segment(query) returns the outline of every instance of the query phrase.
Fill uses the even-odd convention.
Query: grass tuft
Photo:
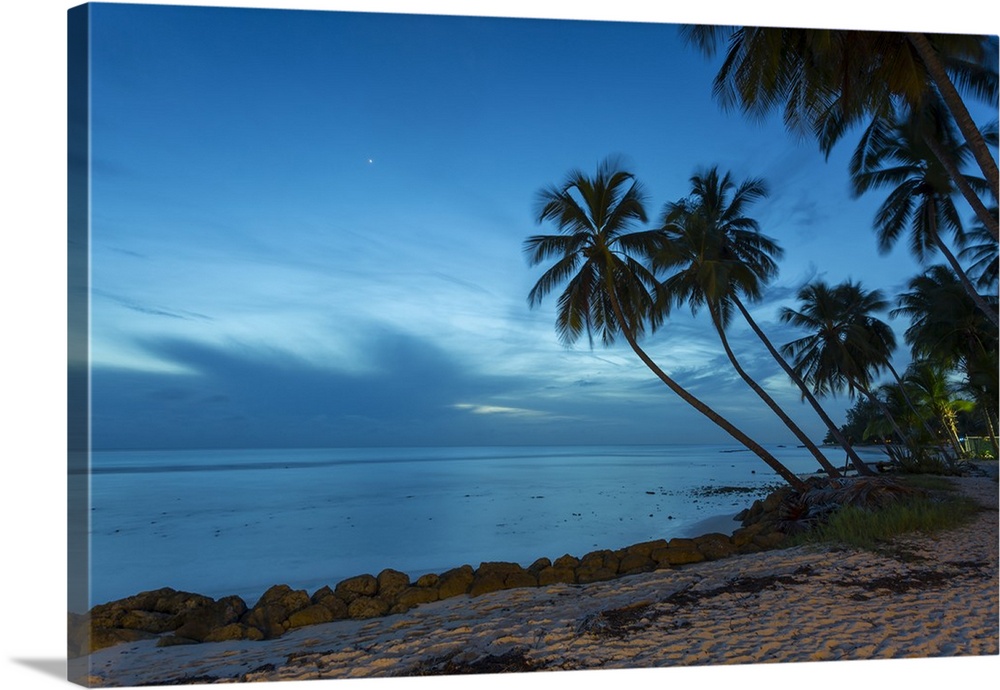
[[[832,543],[871,550],[883,546],[897,536],[913,532],[930,533],[956,528],[969,522],[981,509],[976,502],[964,496],[951,495],[943,497],[914,497],[899,501],[874,510],[851,506],[844,506],[830,515],[828,520],[814,529],[795,538],[795,543]]]

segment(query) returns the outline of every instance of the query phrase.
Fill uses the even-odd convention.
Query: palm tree
[[[970,262],[967,273],[975,282],[976,289],[996,293],[998,278],[998,246],[982,223],[976,223],[966,235],[967,246],[961,250],[958,258]],[[995,204],[989,211],[996,218],[998,213],[998,208]]]
[[[859,392],[879,408],[901,440],[909,445],[909,439],[884,403],[875,395],[874,384],[876,376],[886,368],[895,345],[895,338],[889,325],[872,315],[886,308],[887,304],[879,290],[866,291],[857,283],[848,281],[832,287],[819,280],[803,287],[798,294],[801,309],[782,308],[780,316],[782,321],[807,330],[810,334],[782,346],[782,353],[792,358],[795,372],[811,385],[816,395],[835,394],[845,389],[852,400]]]
[[[665,291],[675,304],[688,304],[694,314],[703,304],[707,306],[725,352],[737,373],[810,452],[829,476],[836,477],[841,475],[810,439],[773,399],[743,368],[732,350],[726,332],[735,304],[742,295],[753,302],[761,299],[763,286],[777,274],[776,259],[782,251],[773,240],[761,234],[756,221],[744,215],[745,206],[767,195],[766,184],[760,179],[749,179],[737,185],[728,173],[720,176],[718,169],[714,167],[691,178],[693,190],[689,197],[668,205],[663,214],[663,229],[668,241],[653,260],[653,268],[677,270],[662,283]]]
[[[661,369],[638,344],[647,324],[654,330],[661,322],[663,311],[652,308],[660,298],[660,287],[654,276],[642,263],[656,253],[663,241],[659,231],[630,231],[635,223],[647,221],[643,191],[633,174],[619,168],[615,160],[602,161],[592,178],[579,171],[572,172],[561,186],[543,188],[538,195],[537,221],[552,221],[560,234],[530,236],[524,244],[531,266],[553,258],[556,262],[543,273],[529,294],[529,305],[533,307],[559,285],[567,284],[558,299],[556,330],[563,343],[572,344],[585,332],[591,337],[594,330],[599,331],[603,343],[610,346],[620,332],[644,364],[672,391],[754,453],[792,486],[801,490],[806,487],[802,481],[755,441],[681,386]]]
[[[910,389],[910,397],[914,397],[922,410],[926,410],[928,415],[936,420],[947,437],[953,448],[957,457],[961,458],[964,454],[958,435],[956,423],[958,412],[970,412],[973,406],[969,401],[956,397],[955,387],[948,377],[949,371],[939,363],[924,359],[912,362],[903,376],[903,385]]]
[[[985,36],[905,33],[872,31],[745,27],[684,26],[681,35],[708,56],[715,55],[723,38],[728,38],[726,56],[714,82],[714,93],[725,109],[737,108],[754,117],[762,118],[774,110],[782,108],[785,124],[792,131],[814,135],[826,155],[851,127],[873,118],[886,118],[902,110],[918,109],[929,99],[942,99],[968,143],[969,148],[993,190],[998,186],[997,165],[990,154],[986,135],[975,126],[954,83],[973,96],[991,104],[996,102],[997,88],[994,38]],[[996,219],[990,218],[981,199],[971,189],[959,182],[959,189],[996,240],[999,234]],[[955,175],[959,169],[946,159],[941,162]]]
[[[997,348],[998,334],[971,299],[961,283],[949,267],[938,264],[929,267],[920,275],[908,281],[908,290],[897,297],[897,307],[890,312],[891,317],[904,316],[910,318],[910,325],[903,334],[915,358],[930,358],[945,365],[963,368],[967,373]],[[994,310],[997,302],[996,297],[990,297]]]
[[[876,118],[868,128],[853,156],[850,164],[853,192],[857,196],[874,189],[890,187],[889,196],[876,213],[875,223],[879,252],[888,253],[902,235],[909,231],[909,246],[912,254],[921,261],[936,250],[941,252],[977,305],[994,324],[998,325],[996,310],[989,307],[959,263],[943,238],[944,232],[950,232],[959,246],[965,244],[965,233],[953,197],[955,189],[951,178],[926,146],[921,131],[931,128],[935,129],[934,139],[949,150],[958,162],[967,157],[967,148],[957,143],[949,125],[933,107],[913,113],[909,119],[890,121]],[[988,191],[986,181],[965,175],[965,182],[979,191]]]
[[[910,324],[903,335],[915,359],[930,359],[944,366],[960,370],[966,378],[966,390],[972,394],[985,419],[990,435],[994,438],[994,421],[997,416],[998,381],[997,374],[998,333],[972,300],[954,273],[945,265],[934,265],[909,281],[907,291],[899,295],[896,308],[890,312],[891,317],[904,316],[909,318]],[[997,298],[992,296],[988,299],[996,310]]]

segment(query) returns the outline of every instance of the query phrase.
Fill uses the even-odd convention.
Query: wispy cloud
[[[549,416],[547,413],[536,410],[521,408],[492,405],[486,405],[466,403],[457,403],[451,406],[459,410],[467,411],[477,415],[502,415],[516,417],[532,417],[537,418]]]

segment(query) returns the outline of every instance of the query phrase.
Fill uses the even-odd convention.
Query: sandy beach
[[[377,677],[500,672],[677,667],[704,665],[998,655],[998,488],[994,479],[966,477],[953,480],[985,508],[971,524],[951,532],[900,539],[878,553],[828,548],[801,547],[740,556],[587,585],[560,585],[503,591],[472,598],[464,596],[423,605],[404,614],[366,621],[343,621],[306,627],[265,642],[238,641],[160,648],[152,640],[104,649],[90,655],[90,677],[77,679],[105,686]]]

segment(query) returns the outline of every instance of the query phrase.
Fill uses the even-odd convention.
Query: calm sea
[[[394,448],[259,450],[109,451],[93,453],[91,479],[91,603],[96,604],[164,586],[218,597],[236,593],[252,604],[271,584],[284,583],[311,591],[354,575],[394,568],[416,576],[496,559],[529,564],[537,558],[583,554],[594,549],[615,548],[650,539],[690,536],[719,521],[704,521],[736,513],[781,480],[754,455],[736,446],[673,446],[585,447]],[[795,446],[770,446],[770,450],[793,471],[805,474],[817,470],[817,462]],[[754,493],[713,493],[711,489],[726,486],[759,489]],[[843,452],[829,451],[831,462],[842,463]]]

